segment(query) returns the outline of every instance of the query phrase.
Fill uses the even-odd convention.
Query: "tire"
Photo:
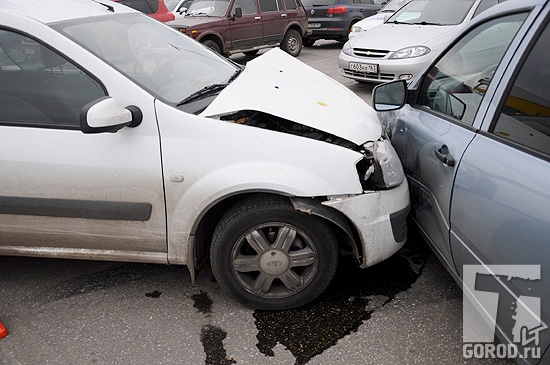
[[[278,310],[294,308],[309,303],[325,290],[333,278],[338,262],[338,249],[334,233],[324,221],[317,217],[296,211],[287,200],[274,197],[259,197],[238,203],[223,216],[214,232],[211,248],[211,264],[214,275],[220,286],[245,305],[262,310]]]
[[[299,32],[293,29],[289,29],[286,33],[280,46],[281,49],[295,57],[299,55],[301,51],[303,42],[302,37]]]
[[[316,40],[310,39],[306,39],[308,38],[304,39],[303,40],[303,46],[308,47],[314,46],[312,45],[314,44]]]
[[[221,54],[221,50],[219,46],[215,41],[208,39],[202,42],[205,46],[209,48],[215,52],[219,54]]]

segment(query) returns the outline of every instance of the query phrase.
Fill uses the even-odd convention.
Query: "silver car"
[[[549,364],[550,323],[550,195],[549,191],[550,173],[550,5],[548,1],[510,0],[493,8],[477,20],[433,63],[407,87],[406,82],[402,80],[376,86],[373,91],[373,103],[401,160],[410,185],[412,206],[411,217],[444,265],[462,287],[468,303],[479,309],[492,328],[491,341],[495,332],[495,318],[486,318],[491,309],[483,298],[492,295],[497,298],[496,333],[506,349],[517,348],[516,358],[527,363]],[[522,275],[523,266],[513,275],[501,272],[517,265],[529,265],[538,267],[536,275]],[[476,265],[485,275],[470,276],[472,267],[465,265]]]
[[[392,15],[385,23],[358,36],[351,38],[343,47],[338,57],[338,65],[340,74],[345,77],[364,82],[377,83],[390,81],[398,79],[410,80],[416,75],[448,45],[449,41],[467,25],[470,20],[486,9],[505,0],[413,0]]]

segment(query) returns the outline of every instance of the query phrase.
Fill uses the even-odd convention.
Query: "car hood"
[[[359,145],[368,141],[374,141],[380,138],[382,129],[376,113],[367,103],[346,87],[333,79],[303,63],[278,48],[274,48],[249,62],[241,75],[221,92],[200,115],[208,117],[219,117],[245,110],[251,110],[266,113],[334,135]]]
[[[350,45],[355,48],[382,49],[392,51],[396,51],[403,48],[411,46],[419,46],[421,45],[430,46],[448,41],[456,32],[459,29],[457,25],[447,26],[417,25],[396,24],[384,23],[364,33],[350,41]]]

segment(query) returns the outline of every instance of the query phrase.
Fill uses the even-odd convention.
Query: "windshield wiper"
[[[192,17],[201,15],[205,15],[206,17],[210,17],[208,16],[210,15],[205,12],[199,12],[195,13],[187,13],[186,16],[190,16]]]
[[[221,84],[215,84],[209,85],[191,94],[187,97],[180,101],[176,106],[180,106],[187,103],[192,100],[199,98],[204,95],[217,91],[221,90],[226,87],[229,83],[225,83]]]
[[[440,23],[428,22],[424,21],[420,21],[420,22],[409,23],[409,24],[418,25],[443,25]]]
[[[177,106],[180,106],[187,103],[192,100],[199,98],[204,95],[218,91],[223,89],[226,87],[238,77],[243,70],[244,69],[238,68],[235,72],[231,77],[226,83],[215,84],[209,85],[193,93],[178,103]]]

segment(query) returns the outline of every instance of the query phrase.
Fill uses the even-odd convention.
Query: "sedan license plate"
[[[350,62],[349,65],[350,70],[358,72],[372,73],[374,74],[378,73],[378,65],[376,64],[372,64],[360,63]]]
[[[308,28],[321,28],[321,24],[320,22],[317,22],[313,23],[308,23]]]

